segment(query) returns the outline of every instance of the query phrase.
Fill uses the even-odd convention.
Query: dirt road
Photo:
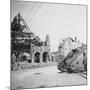
[[[24,70],[12,71],[11,74],[11,88],[13,89],[17,88],[15,89],[24,88],[38,88],[47,87],[56,86],[60,86],[75,85],[83,85],[81,84],[85,85],[86,83],[86,79],[80,75],[76,74],[73,74],[63,73],[59,71],[58,72],[57,66],[48,66],[48,67],[33,69]]]

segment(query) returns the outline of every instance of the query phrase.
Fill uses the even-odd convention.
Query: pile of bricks
[[[12,67],[11,70],[13,71],[23,69],[31,69],[43,67],[55,65],[57,64],[55,63],[50,62],[46,63],[34,63],[22,62],[17,62],[19,63],[15,63]]]

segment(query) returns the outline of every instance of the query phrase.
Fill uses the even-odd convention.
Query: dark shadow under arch
[[[35,54],[35,63],[40,63],[40,54],[41,53],[37,52]]]
[[[47,62],[49,58],[48,52],[44,52],[43,55],[43,62]]]

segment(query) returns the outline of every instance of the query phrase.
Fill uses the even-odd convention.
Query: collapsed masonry
[[[86,44],[82,43],[78,40],[77,40],[76,36],[75,39],[70,38],[72,37],[68,37],[64,39],[63,39],[61,43],[59,44],[57,52],[51,53],[52,55],[51,59],[52,57],[53,59],[53,61],[58,61],[62,60],[62,58],[67,56],[69,53],[70,52],[74,49],[78,49],[77,48],[85,45]]]
[[[74,39],[70,37],[63,39],[61,43],[59,45],[58,53],[59,51],[61,55],[66,56],[67,56],[70,51],[76,48],[80,47],[84,45],[84,43],[82,43],[78,40],[77,40],[76,36],[75,39]]]
[[[49,35],[46,36],[46,40],[45,41],[41,41],[40,38],[33,33],[31,31],[21,15],[20,14],[19,12],[14,18],[11,24],[11,54],[12,58],[11,62],[13,63],[17,62],[21,62],[27,60],[27,58],[29,62],[32,63],[45,63],[50,62],[51,58],[50,60],[50,42]]]
[[[48,36],[47,34],[46,39],[44,43],[43,41],[41,46],[34,45],[36,44],[31,44],[31,49],[32,59],[32,63],[36,62],[34,63],[40,63],[45,62],[45,63],[51,60],[50,57],[50,47],[49,34]]]
[[[47,65],[49,64],[52,65],[61,60],[62,60],[63,57],[67,56],[69,52],[76,48],[83,46],[83,43],[80,43],[75,37],[75,40],[70,37],[63,40],[62,39],[62,44],[61,42],[58,48],[58,51],[56,52],[52,52],[51,54],[50,49],[50,42],[49,35],[46,35],[46,37],[45,41],[41,41],[39,37],[37,36],[32,32],[31,31],[21,15],[20,14],[19,12],[14,18],[12,22],[11,23],[11,63],[13,67],[15,64],[15,63],[26,61],[27,61],[31,64],[27,64],[27,63],[25,64],[31,68],[34,67],[39,64],[42,65],[44,64]],[[16,68],[18,66],[16,63]],[[23,65],[21,66],[20,67],[20,68],[24,66]],[[19,65],[21,65],[20,63]]]

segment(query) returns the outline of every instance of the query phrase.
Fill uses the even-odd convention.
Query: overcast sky
[[[86,43],[86,6],[74,5],[59,4],[45,3],[28,2],[23,2],[25,1],[20,2],[20,1],[15,2],[15,0],[12,0],[11,3],[11,21],[12,21],[14,16],[19,12],[20,12],[22,16],[25,20],[31,31],[33,32],[41,38],[41,40],[45,40],[45,36],[48,34],[50,35],[50,41],[51,47],[51,51],[56,51],[58,47],[60,41],[65,38],[68,37],[73,37],[71,38],[77,37],[77,39],[78,39],[82,42]]]

